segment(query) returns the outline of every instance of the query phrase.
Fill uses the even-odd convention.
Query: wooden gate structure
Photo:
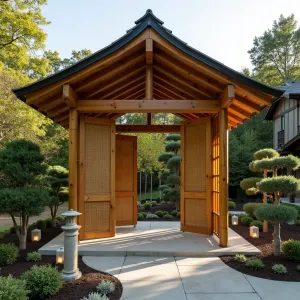
[[[181,132],[183,137],[181,172],[181,230],[186,231],[218,235],[221,246],[228,246],[228,130],[239,125],[283,94],[283,92],[253,80],[231,69],[189,46],[173,35],[151,11],[147,10],[146,14],[135,22],[135,26],[119,39],[103,49],[61,71],[35,83],[13,90],[17,97],[63,126],[69,129],[69,207],[82,213],[79,222],[82,227],[80,231],[80,239],[84,239],[114,236],[116,223],[123,224],[136,224],[136,211],[133,207],[136,187],[128,188],[136,184],[136,175],[127,182],[121,182],[127,174],[122,174],[117,165],[120,158],[116,158],[116,133],[137,132]],[[115,124],[115,120],[122,114],[148,112],[147,125],[127,125]],[[181,125],[152,125],[151,114],[156,112],[174,113],[184,121]],[[133,154],[127,148],[129,157]]]

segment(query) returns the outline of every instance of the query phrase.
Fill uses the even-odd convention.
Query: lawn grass
[[[138,199],[139,201],[145,199],[149,199],[151,198],[151,194],[149,191],[147,194],[146,192],[146,196],[145,198],[145,193],[139,194],[138,195]],[[157,190],[154,191],[153,189],[152,194],[152,199],[156,199],[159,198],[159,191]]]
[[[12,227],[10,226],[0,226],[0,232],[3,232],[8,230]]]

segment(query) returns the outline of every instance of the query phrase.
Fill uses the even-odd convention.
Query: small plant
[[[85,297],[80,300],[109,300],[109,299],[106,295],[102,295],[98,293],[91,293],[87,296],[89,297]]]
[[[250,226],[251,222],[254,221],[252,217],[248,216],[246,216],[242,218],[241,221],[242,224],[248,226]]]
[[[139,221],[144,219],[145,218],[143,213],[138,213],[137,216],[137,220]]]
[[[249,268],[253,270],[260,270],[264,268],[265,266],[263,262],[261,261],[263,260],[257,259],[251,259],[246,262],[246,266]]]
[[[14,244],[10,243],[6,244],[0,244],[0,266],[8,265],[11,264],[15,262],[19,254],[19,250],[18,249]]]
[[[291,239],[287,241],[286,241],[281,244],[281,249],[284,255],[285,256],[290,260],[297,262],[300,262],[300,241]]]
[[[96,287],[98,293],[102,295],[106,295],[113,292],[115,290],[115,286],[113,282],[108,280],[102,280]]]
[[[52,219],[50,218],[48,218],[44,220],[46,228],[51,228],[52,226]]]
[[[153,205],[149,202],[147,202],[143,205],[145,210],[150,210],[152,206]]]
[[[153,214],[147,214],[146,219],[159,219],[159,217],[157,215]]]
[[[300,220],[296,220],[295,223],[297,226],[300,226]]]
[[[228,201],[228,208],[230,209],[234,209],[236,207],[236,203],[233,201]]]
[[[255,226],[259,228],[259,231],[262,231],[263,229],[263,222],[259,220],[255,220],[251,222],[250,225],[251,226]]]
[[[173,217],[177,217],[178,215],[178,211],[177,210],[173,210],[171,213],[171,214]]]
[[[238,217],[239,222],[241,222],[241,219],[246,216],[248,215],[244,214],[239,214]]]
[[[36,223],[36,228],[40,229],[41,230],[46,228],[46,224],[47,225],[45,220],[38,220]]]
[[[160,218],[162,218],[164,214],[164,212],[160,210],[158,211],[156,211],[155,214],[156,215]]]
[[[246,256],[242,254],[237,254],[234,256],[234,260],[237,261],[242,262],[246,262],[247,260]]]
[[[0,299],[11,300],[17,300],[15,299],[22,300],[28,300],[28,296],[27,296],[29,292],[26,288],[25,281],[13,278],[10,274],[9,276],[5,277],[0,276]]]
[[[33,252],[27,253],[27,255],[26,260],[29,261],[37,261],[41,260],[41,254],[39,252],[35,251]]]
[[[60,215],[58,215],[57,217],[56,215],[56,220],[60,222],[64,221],[65,219],[66,218]]]
[[[163,217],[163,218],[168,219],[172,219],[173,217],[173,216],[169,214],[165,214]]]
[[[283,274],[287,273],[287,270],[285,266],[281,264],[276,264],[272,266],[272,269],[274,273],[279,274]]]
[[[158,206],[157,201],[153,201],[155,200],[151,201],[150,202],[152,206],[153,208],[153,206],[157,206],[157,204]]]
[[[257,208],[261,205],[263,204],[259,203],[248,203],[243,206],[243,209],[246,213],[247,214],[254,219],[255,218],[256,218],[255,216],[255,212]]]
[[[40,299],[48,296],[55,295],[59,290],[62,287],[63,283],[62,277],[59,271],[55,268],[53,268],[49,265],[38,266],[34,265],[30,270],[25,272],[21,277],[21,279],[26,281],[26,287],[30,292],[30,298],[36,298]]]
[[[4,238],[5,237],[5,233],[4,232],[0,232],[0,240]]]

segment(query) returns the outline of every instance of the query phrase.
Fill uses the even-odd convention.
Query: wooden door
[[[186,121],[181,123],[181,193],[180,206],[181,212],[180,216],[181,220],[181,230],[184,231],[205,234],[211,234],[211,135],[210,118],[198,118],[200,119]]]
[[[80,118],[80,162],[79,185],[79,209],[82,214],[79,219],[79,222],[82,227],[80,231],[80,240],[86,239],[106,237],[111,237],[115,235],[116,220],[115,213],[115,121],[107,119],[90,118],[82,116]]]
[[[137,137],[135,136],[116,135],[116,222],[117,226],[132,225],[136,225],[137,221]]]

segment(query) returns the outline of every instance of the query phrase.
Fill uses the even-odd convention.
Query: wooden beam
[[[259,105],[248,100],[238,95],[235,95],[235,99],[234,104],[238,106],[243,109],[247,110],[251,112],[255,112],[256,113],[260,111],[261,109],[260,105]]]
[[[241,118],[245,119],[245,118],[249,119],[252,115],[252,113],[249,113],[249,112],[242,109],[238,107],[233,104],[229,107],[229,111],[238,116]]]
[[[146,65],[146,72],[145,89],[145,98],[148,100],[152,100],[153,98],[153,66],[151,65]]]
[[[78,97],[76,93],[72,88],[70,85],[63,85],[63,100],[68,107],[72,108],[76,108],[76,105]]]
[[[153,64],[153,40],[151,39],[146,39],[146,64],[151,65]]]
[[[224,90],[220,97],[221,103],[221,108],[225,108],[229,107],[232,103],[235,97],[235,89],[233,85],[227,85]]]
[[[73,210],[77,211],[77,188],[78,166],[78,113],[76,109],[70,109],[69,116],[69,209],[73,209]]]
[[[221,109],[219,116],[219,124],[220,146],[220,205],[220,214],[219,243],[221,247],[228,247],[228,116],[227,109]]]
[[[116,132],[123,132],[142,133],[175,133],[180,132],[180,125],[116,125]]]
[[[152,112],[185,113],[195,113],[199,112],[212,113],[218,113],[220,110],[220,102],[217,100],[78,100],[77,110],[82,113],[99,113],[104,112],[108,113],[113,112],[127,113],[142,112]]]

